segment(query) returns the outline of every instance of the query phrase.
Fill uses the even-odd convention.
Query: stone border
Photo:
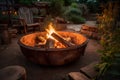
[[[80,68],[80,72],[72,72],[68,73],[68,76],[70,80],[89,80],[94,79],[97,75],[98,73],[95,69],[95,65],[98,64],[98,61],[96,61],[84,67]]]

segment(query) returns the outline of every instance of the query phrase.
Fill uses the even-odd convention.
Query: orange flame
[[[53,28],[53,24],[51,22],[48,26],[48,29],[46,29],[47,33],[46,37],[47,35],[47,38],[50,38],[56,41],[58,41],[53,37],[51,35],[52,33],[56,33],[55,29]]]

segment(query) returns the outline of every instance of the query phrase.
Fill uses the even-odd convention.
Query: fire
[[[47,34],[46,34],[47,39],[52,39],[52,41],[50,42],[50,41],[48,42],[50,44],[51,42],[54,42],[53,45],[54,45],[54,48],[65,48],[65,46],[61,43],[55,37],[53,37],[53,35],[52,35],[54,32],[55,34],[60,35],[56,32],[56,30],[53,28],[54,26],[53,26],[53,23],[51,23],[48,25],[48,28],[46,29]],[[55,42],[54,41],[55,41]],[[50,47],[50,46],[49,46]]]
[[[52,33],[56,33],[55,29],[53,28],[53,24],[51,22],[48,26],[48,29],[46,29],[47,33],[46,37],[47,35],[47,39],[50,38],[56,41],[58,41],[53,37],[51,35]]]
[[[57,32],[53,27],[53,23],[51,23],[48,25],[48,29],[47,27],[46,30],[47,34],[42,36],[38,35],[36,35],[35,40],[35,46],[34,44],[35,47],[48,48],[63,48],[70,47],[74,45],[72,42],[72,41],[71,37],[67,36],[62,36],[62,33],[61,35],[58,33]]]

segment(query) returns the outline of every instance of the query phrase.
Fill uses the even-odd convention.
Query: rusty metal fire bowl
[[[60,31],[58,31],[59,34],[64,37],[64,36],[67,37],[67,36],[72,38],[73,41],[75,45],[70,47],[64,48],[44,48],[34,47],[35,41],[36,34],[37,35],[43,36],[46,35],[46,32],[40,32],[29,34],[26,35],[21,37],[18,41],[18,43],[22,52],[27,59],[35,63],[37,63],[43,65],[57,66],[67,64],[76,60],[80,58],[80,56],[84,55],[84,52],[88,42],[88,39],[81,34],[72,32]]]

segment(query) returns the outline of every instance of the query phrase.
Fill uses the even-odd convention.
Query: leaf
[[[120,59],[120,53],[116,53],[115,55],[114,53],[115,57],[119,57]]]
[[[120,63],[120,58],[116,58],[115,61],[115,62]]]
[[[99,78],[102,74],[103,76],[105,72],[108,68],[109,66],[109,64],[105,62],[100,64],[99,65],[100,71],[99,71],[98,76]]]
[[[118,70],[116,70],[112,69],[114,70],[110,70],[107,72],[115,76],[120,76],[120,71]]]

